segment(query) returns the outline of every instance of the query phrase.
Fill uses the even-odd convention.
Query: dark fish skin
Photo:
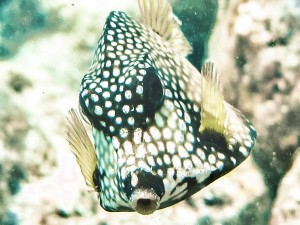
[[[230,171],[241,163],[249,154],[253,146],[256,135],[255,129],[247,119],[236,109],[222,100],[222,108],[228,124],[219,130],[213,128],[219,126],[211,122],[203,123],[204,114],[203,100],[214,102],[208,94],[203,93],[203,74],[193,67],[185,57],[187,52],[178,50],[180,46],[164,37],[152,28],[132,19],[123,12],[113,11],[108,17],[103,29],[90,70],[83,78],[79,96],[81,110],[93,127],[94,146],[96,151],[97,163],[93,176],[94,185],[99,193],[101,206],[107,211],[136,211],[142,214],[149,214],[156,210],[170,206],[192,195],[212,182]],[[203,73],[212,71],[211,63]],[[209,124],[201,130],[201,124]]]

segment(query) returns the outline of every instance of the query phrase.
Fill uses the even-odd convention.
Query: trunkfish
[[[174,14],[168,0],[138,0],[141,18],[139,22],[123,12],[114,11],[109,14],[100,37],[90,69],[83,77],[79,95],[79,114],[73,107],[68,113],[67,139],[76,158],[88,186],[99,193],[100,204],[106,211],[125,212],[135,211],[141,214],[151,214],[156,210],[171,206],[187,198],[238,166],[248,156],[256,138],[256,131],[250,122],[235,108],[224,100],[219,81],[219,76],[213,63],[209,62],[205,63],[199,72],[185,57],[193,50],[180,29],[180,22]],[[83,125],[82,119],[89,123],[92,129],[92,140]]]

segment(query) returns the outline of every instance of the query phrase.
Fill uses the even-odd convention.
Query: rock
[[[244,224],[245,222],[250,225],[259,225],[268,224],[269,218],[271,213],[272,205],[273,202],[271,197],[268,192],[266,192],[257,198],[252,201],[251,201],[241,208],[239,213],[235,216],[229,219],[226,220],[221,224],[226,225],[237,225]]]
[[[175,14],[180,20],[182,23],[181,28],[187,39],[190,43],[193,49],[192,53],[187,57],[190,62],[197,68],[200,69],[202,65],[204,60],[208,54],[208,41],[216,19],[216,15],[218,10],[218,1],[194,0],[187,0],[185,1],[175,0],[173,4],[173,10]]]
[[[255,150],[253,154],[256,162],[259,167],[264,175],[264,179],[266,184],[270,191],[271,196],[276,197],[278,185],[279,185],[281,180],[292,165],[292,157],[295,151],[300,144],[300,133],[299,126],[297,121],[300,121],[300,106],[295,106],[294,108],[290,108],[287,112],[283,114],[281,119],[268,127],[268,132],[264,135],[263,133],[260,138],[261,140],[257,145]],[[266,154],[261,154],[262,151]]]
[[[259,134],[253,153],[254,160],[261,169],[266,184],[273,199],[276,195],[276,191],[280,181],[290,166],[292,155],[299,144],[297,140],[299,136],[299,125],[297,125],[300,101],[299,94],[300,79],[299,72],[300,61],[299,46],[298,41],[300,36],[298,19],[300,15],[295,13],[288,1],[273,1],[263,2],[255,0],[247,1],[235,0],[226,5],[226,1],[220,1],[220,8],[225,10],[219,11],[218,21],[210,43],[210,57],[218,65],[224,87],[225,98],[252,117],[252,121]]]
[[[30,87],[32,86],[32,82],[21,74],[19,73],[12,73],[11,72],[9,81],[8,83],[11,88],[15,91],[18,92],[22,92],[25,88]]]
[[[36,1],[30,0],[10,1],[6,0],[0,2],[0,58],[6,58],[11,56],[15,54],[17,50],[20,46],[26,39],[46,26],[46,16],[41,9],[40,5]]]
[[[252,209],[258,206],[254,203],[259,201],[262,198],[268,200],[268,196],[265,196],[266,190],[261,176],[251,159],[248,159],[233,171],[204,189],[199,194],[202,198],[201,202],[197,201],[199,219],[209,216],[213,220],[214,224],[241,224],[237,221],[240,221],[241,215],[244,212],[248,205],[253,205]],[[206,203],[208,199],[219,199],[217,204],[210,205]],[[251,211],[252,217],[261,217],[261,212],[253,210]],[[198,199],[196,195],[194,198]]]
[[[196,225],[213,225],[214,223],[213,219],[209,216],[205,216],[203,217],[196,222]]]
[[[267,224],[273,202],[276,197],[279,183],[293,164],[292,157],[299,144],[300,134],[299,128],[300,102],[300,78],[299,74],[300,62],[300,49],[299,40],[300,36],[299,21],[299,1],[262,1],[256,0],[244,1],[240,0],[230,1],[219,1],[219,9],[216,25],[210,41],[210,59],[215,62],[219,69],[226,99],[249,115],[258,133],[258,138],[252,154],[254,160],[264,177],[264,181],[268,190],[258,201],[262,201],[265,208],[256,207],[256,201],[250,202],[240,213],[238,218],[252,218],[251,224]],[[249,210],[251,217],[246,215]],[[261,216],[252,216],[256,214]],[[232,224],[241,224],[237,222]]]
[[[0,214],[0,224],[3,225],[18,225],[19,223],[18,217],[17,216],[14,212],[8,211],[6,213],[2,214]]]
[[[13,195],[17,194],[20,190],[21,186],[20,182],[26,179],[27,177],[26,173],[21,165],[15,164],[14,166],[13,164],[9,172],[7,180],[7,183],[10,193]]]
[[[300,179],[299,181],[300,173],[300,149],[299,146],[294,156],[293,165],[282,180],[280,184],[276,200],[275,201],[270,222],[270,225],[294,225],[299,224],[300,218]]]

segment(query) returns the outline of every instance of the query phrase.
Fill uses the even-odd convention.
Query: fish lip
[[[148,215],[151,214],[159,208],[160,204],[160,198],[155,192],[153,189],[149,189],[139,188],[140,189],[136,189],[132,194],[130,200],[131,205],[134,210],[140,214],[144,215]]]

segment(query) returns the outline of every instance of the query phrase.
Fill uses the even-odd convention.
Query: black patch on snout
[[[147,171],[143,170],[138,170],[134,172],[137,176],[138,178],[138,182],[136,186],[132,186],[131,182],[132,178],[132,174],[129,174],[124,181],[124,190],[129,200],[134,190],[139,189],[152,189],[161,199],[165,192],[164,185],[162,179],[162,178],[157,175],[154,175]]]

